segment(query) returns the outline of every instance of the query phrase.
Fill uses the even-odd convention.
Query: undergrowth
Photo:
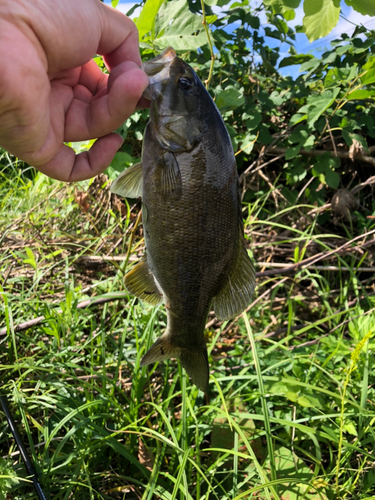
[[[66,185],[26,170],[3,153],[0,174],[0,391],[6,396],[24,442],[35,465],[48,499],[233,499],[248,498],[293,500],[374,499],[375,479],[374,432],[375,402],[373,364],[375,343],[374,220],[330,221],[329,205],[321,209],[304,201],[294,205],[282,196],[278,180],[265,170],[266,180],[257,173],[251,178],[254,194],[251,204],[242,205],[249,251],[257,264],[257,292],[245,315],[224,324],[209,315],[206,333],[211,368],[209,392],[206,396],[191,383],[175,360],[141,369],[140,357],[167,326],[164,306],[153,308],[128,295],[124,287],[124,273],[143,252],[142,226],[135,227],[139,208],[110,195],[106,176],[75,185]],[[4,416],[0,411],[0,498],[16,500],[37,498]],[[40,319],[23,329],[18,326],[36,318]]]

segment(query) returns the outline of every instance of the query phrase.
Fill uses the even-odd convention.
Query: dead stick
[[[298,154],[305,156],[322,156],[326,154],[332,157],[336,156],[343,159],[350,159],[353,161],[362,161],[371,165],[375,166],[375,158],[359,153],[352,158],[349,157],[349,152],[341,151],[337,151],[337,156],[334,151],[312,150],[309,151],[305,150],[300,150]],[[268,150],[263,153],[263,155],[269,155],[273,154],[278,155],[284,155],[288,150],[287,148],[275,147]]]
[[[317,262],[323,260],[336,254],[340,254],[347,250],[347,246],[359,239],[370,235],[375,233],[375,229],[363,235],[360,235],[345,243],[341,246],[328,252],[321,252],[320,254],[311,257],[300,262],[284,268],[277,270],[273,270],[261,272],[257,272],[256,275],[257,277],[266,276],[271,276],[277,274],[283,274],[290,273],[296,271],[301,268],[305,269],[304,265],[305,266],[311,266]],[[375,244],[375,240],[371,240],[371,241],[350,249],[351,251],[356,250],[362,248],[366,245],[371,244]]]
[[[77,309],[82,309],[105,303],[116,300],[120,300],[125,298],[128,296],[125,294],[117,297],[105,297],[94,300],[89,299],[81,302],[77,304]],[[46,317],[44,316],[40,316],[33,319],[19,324],[14,326],[14,331],[17,332],[22,331],[37,325],[45,321]],[[0,336],[3,336],[7,334],[7,328],[0,329]],[[63,313],[61,309],[60,309],[55,312],[59,313]]]

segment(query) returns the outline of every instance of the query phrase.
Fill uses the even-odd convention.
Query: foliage
[[[247,498],[254,494],[256,498],[335,499],[353,495],[362,500],[372,495],[375,479],[372,471],[374,378],[374,323],[373,274],[357,270],[373,264],[370,255],[363,257],[357,250],[348,255],[336,253],[339,272],[307,265],[286,278],[276,272],[259,276],[258,297],[245,321],[221,324],[210,317],[211,327],[206,331],[212,372],[209,399],[205,399],[173,361],[142,369],[139,364],[143,353],[166,326],[165,308],[152,308],[127,295],[122,285],[127,253],[135,216],[110,193],[105,176],[74,186],[61,184],[38,173],[32,182],[11,162],[0,183],[2,240],[0,258],[1,285],[0,330],[0,378],[22,437],[35,463],[48,496],[52,498],[99,499],[132,498]],[[255,202],[244,206],[246,234],[252,238],[251,250],[258,264],[273,254],[273,261],[300,260],[341,245],[356,234],[357,228],[346,238],[321,233],[313,206],[284,202],[276,214],[272,191],[259,187]],[[13,500],[33,498],[32,486],[25,482],[27,476],[4,418],[0,419],[1,474],[9,478],[1,485]],[[33,327],[16,333],[14,325],[43,315],[46,319]],[[79,302],[89,299],[113,298],[110,302],[81,310]],[[143,252],[142,232],[138,228],[132,250],[138,254]],[[122,292],[122,301],[115,300],[114,292]]]

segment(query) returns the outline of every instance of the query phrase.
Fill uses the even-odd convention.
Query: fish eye
[[[188,90],[191,86],[192,88],[193,83],[191,79],[185,76],[181,76],[179,79],[179,84],[180,88],[184,90]]]

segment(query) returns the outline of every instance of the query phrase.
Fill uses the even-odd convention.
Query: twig
[[[106,255],[102,256],[90,255],[82,255],[76,259],[75,263],[83,262],[99,264],[109,262],[122,262],[127,260],[133,262],[139,260],[137,256],[136,255],[132,255],[127,259],[127,255],[118,256],[114,256]]]
[[[334,151],[312,150],[309,151],[300,149],[299,153],[300,155],[307,156],[322,156],[328,153],[332,157],[336,156]],[[289,148],[274,147],[274,148],[262,151],[262,156],[272,154],[281,155],[285,155]],[[375,158],[365,155],[361,154],[363,153],[359,153],[354,157],[353,161],[362,161],[371,165],[375,166]],[[349,152],[343,151],[337,151],[337,157],[344,159],[350,159]]]
[[[209,76],[205,82],[206,89],[208,89],[209,84],[212,78],[214,62],[215,58],[213,50],[213,47],[207,24],[205,9],[204,0],[201,0],[201,4],[203,17],[202,25],[203,25],[206,32],[207,37],[211,55],[211,63],[209,72]]]
[[[120,293],[116,296],[100,298],[95,300],[89,299],[81,302],[77,304],[77,309],[83,309],[87,307],[90,307],[105,303],[112,301],[119,300],[127,298],[128,294],[126,293]],[[14,326],[14,333],[28,329],[41,323],[46,320],[46,316],[40,316],[33,319],[19,324]],[[0,329],[0,336],[3,336],[7,334],[7,328]],[[55,312],[60,313],[64,312],[60,308]]]
[[[338,157],[337,153],[337,149],[336,146],[331,129],[330,128],[328,129],[330,136],[334,151],[334,156]],[[326,119],[326,124],[329,128],[329,122],[327,117],[325,117]]]
[[[313,256],[298,263],[283,268],[260,272],[256,272],[256,277],[260,277],[276,275],[287,274],[312,266],[319,261],[340,253],[346,251],[346,247],[361,238],[369,236],[375,233],[375,229],[363,235],[360,235],[347,242],[338,248]],[[95,300],[89,299],[77,304],[77,309],[81,309],[116,300],[122,299],[127,297],[127,293],[121,293],[117,296],[113,297],[105,297]],[[42,323],[46,319],[45,316],[40,316],[31,320],[15,325],[14,330],[16,332],[22,331]],[[277,286],[281,284],[288,278],[286,277],[276,283],[268,289],[253,302],[250,305],[246,310],[247,313],[253,307]],[[352,251],[368,246],[375,243],[375,239],[350,249]],[[367,272],[374,272],[374,268],[357,268],[359,270]],[[3,328],[0,332],[0,336],[7,335],[7,328]],[[330,270],[329,267],[319,266],[324,270]],[[225,332],[233,325],[234,321],[226,328]],[[212,319],[208,324],[210,326],[215,323]],[[272,267],[276,267],[281,264],[275,263]],[[105,257],[96,257],[104,261]],[[268,263],[261,263],[261,265],[268,265]],[[126,257],[121,257],[122,260],[126,260]],[[133,230],[136,231],[137,223]],[[139,223],[140,214],[137,220]],[[96,256],[86,256],[92,258]],[[61,313],[61,309],[56,312]],[[112,257],[114,260],[116,257]]]
[[[311,266],[317,262],[326,259],[331,256],[345,252],[347,246],[361,238],[368,236],[375,233],[375,229],[363,235],[360,235],[347,242],[338,248],[332,250],[328,252],[322,252],[322,253],[304,260],[296,264],[283,268],[279,270],[273,270],[255,273],[257,277],[266,276],[271,276],[277,274],[284,274],[293,272],[301,268],[306,268],[307,266]],[[354,247],[350,249],[351,251],[360,249],[371,244],[375,244],[375,238],[369,242],[364,243],[359,247]]]
[[[365,186],[370,185],[375,183],[375,176],[371,176],[371,177],[367,179],[367,180],[355,186],[351,191],[352,195],[356,193],[365,187]]]
[[[349,271],[352,269],[349,269],[343,266],[344,267],[334,266],[314,266],[314,269],[318,270],[329,271]],[[261,267],[265,267],[282,268],[287,269],[286,264],[282,263],[262,262],[258,262],[255,264]],[[365,272],[375,272],[375,267],[359,267],[353,269],[354,271]]]
[[[372,308],[364,313],[350,318],[344,321],[331,330],[329,333],[323,335],[317,339],[305,342],[301,344],[289,347],[289,350],[292,350],[303,347],[308,346],[314,345],[318,343],[324,338],[331,334],[336,330],[342,326],[359,317],[364,316],[371,313],[371,312],[375,311],[375,308]],[[355,299],[348,304],[348,307],[350,307],[360,300],[366,297],[364,296],[363,296],[358,299]],[[346,310],[346,307],[335,312],[336,313]],[[373,294],[368,294],[371,295]]]

